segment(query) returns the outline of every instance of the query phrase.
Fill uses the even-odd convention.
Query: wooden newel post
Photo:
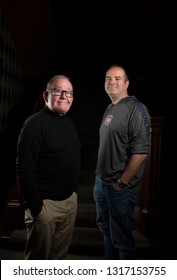
[[[162,145],[163,129],[166,123],[165,119],[162,117],[151,117],[151,130],[150,153],[147,161],[143,185],[142,201],[141,210],[141,234],[151,237],[155,237],[158,233],[160,227],[159,222],[160,224],[160,181],[161,163]]]
[[[8,196],[8,198],[5,204],[4,209],[4,228],[8,230],[12,230],[22,227],[24,222],[23,221],[24,213],[22,205],[22,201],[20,188],[17,180],[16,183],[13,185],[9,187]]]

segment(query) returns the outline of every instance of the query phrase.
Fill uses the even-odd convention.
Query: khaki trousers
[[[41,211],[38,216],[34,218],[31,214],[29,209],[25,210],[25,223],[27,230],[27,240],[25,250],[25,260],[43,260],[47,259],[56,260],[63,259],[67,255],[68,251],[71,241],[73,233],[77,210],[77,194],[74,192],[68,199],[60,201],[55,201],[47,199],[43,201],[43,206]]]

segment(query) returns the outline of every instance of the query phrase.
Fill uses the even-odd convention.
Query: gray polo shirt
[[[123,172],[126,167],[131,154],[149,154],[149,144],[150,122],[150,116],[148,110],[145,105],[140,102],[135,96],[129,96],[123,99],[115,105],[110,104],[105,111],[102,120],[99,133],[100,133],[100,140],[98,153],[98,157],[96,169],[96,175],[106,183],[109,184],[116,182]],[[132,179],[128,186],[132,191],[136,191],[140,182],[142,181],[144,169],[144,164],[136,176]]]

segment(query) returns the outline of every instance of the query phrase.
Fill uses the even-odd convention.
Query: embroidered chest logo
[[[111,122],[113,118],[113,115],[108,115],[105,119],[104,123],[106,126],[110,125]]]

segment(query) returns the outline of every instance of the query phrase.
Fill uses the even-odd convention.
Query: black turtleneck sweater
[[[16,167],[17,178],[20,184],[25,206],[30,208],[32,214],[36,215],[41,211],[43,199],[60,200],[68,198],[77,188],[81,159],[80,155],[81,145],[76,125],[67,115],[60,116],[45,107],[39,112],[29,117],[25,122],[18,139]]]

